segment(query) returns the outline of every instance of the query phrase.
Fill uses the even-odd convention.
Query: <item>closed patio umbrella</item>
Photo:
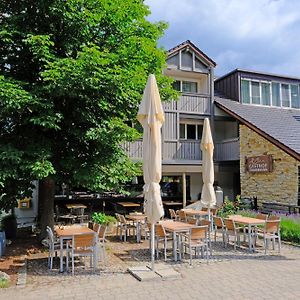
[[[161,127],[164,121],[164,114],[158,89],[155,76],[151,74],[148,78],[146,86],[144,90],[142,101],[139,108],[137,118],[143,127],[143,157],[144,197],[144,211],[147,217],[148,222],[151,223],[151,259],[152,271],[154,268],[154,224],[159,221],[164,214],[160,190],[161,170],[162,166],[161,157]]]
[[[202,171],[203,183],[201,197],[201,204],[202,204],[208,207],[209,217],[210,219],[210,207],[216,205],[216,199],[215,192],[213,187],[214,177],[214,171],[213,154],[214,146],[210,126],[209,119],[205,117],[201,143],[202,156],[202,160],[203,172]]]

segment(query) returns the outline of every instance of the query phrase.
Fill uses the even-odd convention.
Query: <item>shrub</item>
[[[296,219],[295,218],[286,216],[281,219],[281,234],[282,240],[288,241],[293,243],[300,244],[300,218]]]
[[[218,216],[225,218],[229,216],[230,215],[236,214],[239,209],[240,209],[240,197],[238,194],[235,201],[230,200],[226,195],[224,202],[224,203],[221,209],[219,210],[218,211]]]
[[[103,224],[115,223],[116,222],[116,218],[112,216],[108,215],[107,215],[104,213],[98,212],[94,212],[91,218],[94,223]]]

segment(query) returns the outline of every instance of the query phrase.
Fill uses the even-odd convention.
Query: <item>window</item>
[[[196,124],[180,123],[180,129],[179,127],[180,135],[180,139],[187,139],[196,140],[200,140],[202,136],[203,126],[202,124]]]
[[[280,101],[280,84],[275,82],[272,82],[272,105],[275,106],[279,106],[279,107],[281,106]]]
[[[197,93],[197,82],[183,81],[182,84],[182,92],[195,93]]]
[[[271,98],[270,87],[270,83],[268,83],[262,82],[261,85],[261,94],[262,98],[261,101],[263,105],[270,105],[271,103]]]
[[[251,98],[252,104],[260,104],[260,83],[255,81],[252,81],[251,84]]]
[[[249,104],[250,102],[250,81],[244,80],[242,80],[241,83],[241,91],[242,103],[246,103]]]
[[[300,108],[300,103],[299,86],[297,85],[291,85],[291,104],[292,108]]]
[[[180,81],[176,80],[177,81],[174,81],[172,85],[173,85],[173,89],[178,91],[182,91],[181,90],[180,84],[181,85]]]
[[[287,84],[281,84],[281,89],[282,105],[284,107],[290,107],[290,98],[289,85]]]

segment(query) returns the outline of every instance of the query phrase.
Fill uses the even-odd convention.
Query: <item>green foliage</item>
[[[235,201],[229,200],[227,196],[225,196],[224,203],[221,209],[219,209],[217,215],[223,218],[229,217],[227,216],[235,214],[239,211],[240,207],[241,199],[240,201],[240,197],[238,194]]]
[[[300,220],[299,216],[298,219],[294,219],[286,217],[285,217],[281,219],[281,234],[282,240],[285,240],[293,243],[300,244]]]
[[[9,286],[9,281],[5,278],[0,278],[0,288],[8,288]]]
[[[71,0],[67,1],[55,0],[35,1],[31,0],[13,1],[0,1],[0,166],[0,206],[8,208],[14,205],[17,197],[31,195],[30,182],[35,179],[42,179],[50,176],[58,182],[64,182],[72,186],[83,186],[99,191],[112,190],[121,190],[123,183],[131,179],[138,171],[139,167],[128,159],[121,145],[126,141],[131,141],[140,136],[136,130],[126,125],[130,121],[134,121],[148,75],[152,73],[156,75],[163,100],[175,99],[178,95],[171,87],[172,80],[162,74],[166,57],[165,52],[157,47],[157,41],[163,34],[167,24],[160,22],[152,23],[146,19],[150,12],[144,1],[128,0]]]
[[[98,212],[94,212],[92,216],[92,221],[95,223],[101,224],[105,224],[108,225],[110,223],[114,223],[116,222],[116,218],[112,216],[108,215],[107,215],[104,213]]]

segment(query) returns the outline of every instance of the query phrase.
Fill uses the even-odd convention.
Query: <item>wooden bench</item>
[[[300,213],[300,206],[292,204],[285,203],[271,202],[262,202],[261,204],[260,211],[264,213],[271,213],[275,211],[277,212],[290,213],[288,214],[295,213]]]

